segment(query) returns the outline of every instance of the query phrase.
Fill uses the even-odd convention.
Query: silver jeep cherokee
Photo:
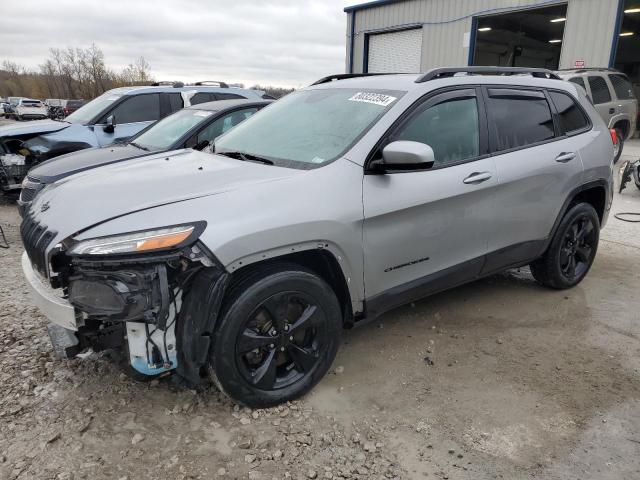
[[[50,332],[57,352],[70,356],[86,349],[120,349],[131,371],[150,376],[174,372],[192,385],[210,378],[229,396],[249,406],[268,406],[297,397],[311,389],[327,372],[336,354],[342,329],[428,295],[512,267],[530,265],[534,277],[542,284],[559,290],[579,284],[591,267],[612,200],[613,137],[581,89],[545,70],[473,67],[438,69],[422,75],[336,75],[280,99],[216,140],[215,154],[188,150],[159,154],[152,160],[124,162],[78,174],[48,186],[29,209],[21,228],[24,245],[23,270],[40,308],[52,321]]]

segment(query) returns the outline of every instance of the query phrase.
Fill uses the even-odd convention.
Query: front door
[[[161,117],[160,100],[160,95],[156,93],[131,96],[126,98],[107,113],[102,118],[99,125],[95,125],[95,132],[100,146],[104,146],[117,142],[124,142]],[[110,116],[114,116],[115,126],[112,132],[105,131],[104,126],[106,119]]]
[[[498,182],[493,159],[487,156],[486,129],[485,115],[476,88],[466,88],[437,95],[426,100],[383,141],[378,150],[394,140],[409,140],[428,144],[434,150],[435,164],[431,169],[423,171],[365,175],[363,180],[365,288],[368,305],[375,305],[377,300],[385,304],[384,309],[401,304],[429,293],[472,278],[479,273],[487,247],[487,241],[493,215],[494,190]]]

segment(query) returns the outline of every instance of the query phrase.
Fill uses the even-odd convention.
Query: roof
[[[187,107],[187,109],[198,110],[203,110],[215,112],[231,109],[240,106],[263,106],[273,102],[272,100],[262,100],[240,99],[231,99],[229,100],[221,100],[201,103]]]
[[[371,1],[346,7],[345,7],[343,11],[349,13],[358,10],[362,10],[364,9],[377,7],[397,2],[403,0],[375,0]]]

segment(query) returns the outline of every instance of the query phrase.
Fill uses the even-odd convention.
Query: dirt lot
[[[332,373],[304,400],[279,408],[251,411],[236,407],[213,389],[202,392],[185,391],[165,382],[138,385],[122,375],[106,358],[94,355],[79,361],[55,361],[44,328],[46,322],[30,302],[19,266],[21,247],[18,232],[19,220],[12,205],[0,205],[0,221],[12,246],[0,254],[0,479],[42,479],[312,478],[571,479],[640,479],[640,226],[610,218],[594,267],[580,287],[562,293],[537,287],[526,270],[492,277],[396,310],[377,322],[346,332]],[[640,191],[632,185],[614,201],[615,210],[640,211]],[[626,154],[639,149],[628,145]]]

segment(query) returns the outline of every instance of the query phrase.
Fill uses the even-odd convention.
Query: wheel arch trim
[[[239,270],[244,267],[266,261],[270,261],[296,253],[318,250],[323,251],[331,255],[340,269],[346,283],[352,309],[353,313],[362,312],[364,289],[362,277],[355,274],[354,269],[348,260],[348,257],[338,245],[328,240],[319,239],[295,243],[272,248],[252,253],[233,260],[225,265],[226,272],[232,273]]]

